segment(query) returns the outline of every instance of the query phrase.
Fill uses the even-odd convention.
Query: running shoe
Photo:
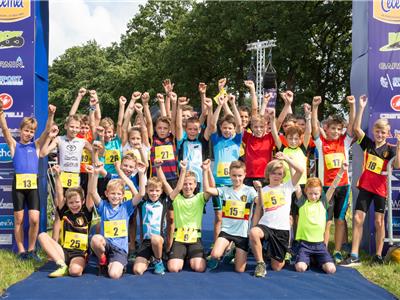
[[[162,260],[159,260],[159,261],[155,263],[154,268],[154,274],[160,275],[164,275],[165,273],[165,268]]]
[[[265,277],[265,276],[267,273],[266,268],[266,264],[263,262],[258,262],[255,269],[254,276],[257,277]]]
[[[384,260],[383,260],[382,256],[378,255],[375,255],[372,260],[372,264],[375,264],[380,265],[384,264]]]
[[[343,257],[340,251],[335,251],[333,255],[334,262],[337,264],[339,264],[343,261]]]
[[[32,259],[37,262],[41,262],[43,260],[37,255],[36,251],[28,251],[27,253],[27,257],[28,259]]]
[[[232,247],[225,255],[223,258],[223,262],[224,264],[228,264],[232,262],[232,261],[235,257],[236,249],[235,247]]]
[[[48,275],[48,277],[52,278],[56,278],[61,277],[68,276],[68,266],[66,265],[62,265],[64,266],[61,266],[53,272]]]
[[[22,252],[17,254],[17,258],[20,260],[27,260],[28,258],[28,252]]]
[[[219,263],[220,262],[216,259],[212,258],[211,259],[207,261],[207,266],[210,270],[214,270],[218,267]]]
[[[349,257],[348,257],[340,263],[339,264],[340,266],[347,267],[353,267],[361,265],[361,263],[360,259],[350,255]]]

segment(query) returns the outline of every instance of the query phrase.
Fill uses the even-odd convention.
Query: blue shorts
[[[310,263],[310,258],[311,256],[315,257],[315,258],[317,262],[320,267],[326,263],[330,262],[334,262],[326,247],[324,243],[325,242],[312,242],[300,241],[300,243],[298,253],[296,259],[296,263],[301,262],[302,262],[306,263],[309,267]]]
[[[126,252],[118,247],[112,244],[106,239],[105,253],[107,258],[108,263],[114,262],[116,261],[120,263],[125,267],[127,265],[128,261],[128,256]]]

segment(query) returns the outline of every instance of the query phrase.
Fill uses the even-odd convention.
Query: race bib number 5
[[[328,170],[332,169],[336,169],[341,167],[344,160],[344,154],[342,153],[332,153],[330,154],[326,154],[325,157],[326,166]]]
[[[240,201],[231,200],[227,200],[225,203],[224,210],[224,215],[227,217],[235,218],[240,219],[244,219],[245,214],[245,210],[246,202]]]
[[[105,221],[104,224],[104,236],[107,238],[127,237],[127,230],[126,221],[124,220],[115,220],[113,221]]]
[[[377,174],[381,174],[382,172],[383,167],[384,163],[384,160],[374,155],[370,154],[368,154],[368,157],[366,165],[366,169]]]
[[[176,233],[175,240],[179,242],[186,243],[196,243],[198,234],[197,233],[197,229],[191,228],[178,228]]]
[[[284,194],[278,191],[269,191],[265,193],[263,193],[263,205],[266,210],[271,210],[275,209],[280,206],[284,205],[286,203],[285,199]]]
[[[73,250],[78,249],[83,251],[87,250],[88,240],[88,235],[86,234],[76,233],[74,232],[66,231],[64,242],[64,248],[73,249]]]
[[[16,174],[16,188],[17,190],[22,189],[37,189],[37,174]]]
[[[172,160],[174,159],[174,155],[173,146],[171,145],[165,145],[163,146],[156,146],[155,149],[155,158],[157,159],[168,160]]]

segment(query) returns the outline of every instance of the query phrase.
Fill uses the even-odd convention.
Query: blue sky
[[[110,0],[106,1],[92,0],[49,0],[50,28],[50,42],[49,61],[50,63],[67,49],[73,46],[81,45],[87,41],[93,39],[103,46],[109,46],[111,43],[119,40],[121,35],[126,32],[126,26],[129,20],[138,12],[140,4],[144,5],[147,0],[136,0],[114,1]]]

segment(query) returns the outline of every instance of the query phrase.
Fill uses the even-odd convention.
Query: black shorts
[[[38,189],[16,189],[16,180],[14,176],[14,179],[12,183],[12,195],[14,211],[19,211],[24,210],[25,205],[27,206],[29,210],[35,210],[40,211],[40,203]]]
[[[328,208],[327,213],[327,219],[328,221],[333,219],[333,218],[341,220],[345,220],[345,217],[347,210],[349,202],[350,190],[350,185],[346,185],[342,186],[337,186],[332,197],[332,199],[333,205]],[[329,188],[329,186],[324,186],[323,188],[325,193],[326,193]]]
[[[63,249],[65,260],[66,265],[70,266],[69,265],[70,263],[73,258],[80,257],[84,258],[87,263],[88,257],[88,253],[85,251],[75,250],[67,249],[63,248]]]
[[[84,190],[84,194],[85,196],[87,195],[88,181],[88,173],[82,173],[81,171],[80,176],[80,185],[83,189]]]
[[[296,203],[297,201],[296,192],[293,192],[292,195],[292,199],[290,213],[291,216],[297,216],[298,214],[299,208]],[[304,190],[305,186],[304,184],[301,184],[300,187],[303,195],[306,197]]]
[[[244,237],[236,236],[228,234],[222,231],[221,231],[218,237],[224,238],[230,242],[233,241],[236,247],[243,250],[243,251],[248,252],[249,246],[249,239]]]
[[[148,260],[148,262],[153,255],[154,257],[154,255],[150,239],[144,239],[139,248],[137,251],[137,257],[142,257]]]
[[[284,261],[287,250],[288,252],[289,238],[289,230],[283,230],[273,229],[268,227],[264,225],[259,224],[255,226],[258,227],[263,231],[264,235],[264,240],[268,242],[266,248],[267,252],[266,255],[277,261],[282,262]]]
[[[359,193],[356,202],[355,210],[359,210],[364,212],[367,213],[369,209],[370,205],[373,200],[374,203],[374,210],[375,212],[384,214],[385,212],[386,198],[365,190],[361,188],[359,188]]]
[[[117,247],[113,245],[107,240],[106,241],[105,252],[107,259],[108,263],[114,262],[116,261],[120,263],[125,267],[127,265],[128,261],[128,256],[126,252],[118,247]]]
[[[181,259],[185,260],[185,258],[186,258],[190,259],[199,257],[204,258],[205,258],[204,248],[203,246],[200,238],[198,238],[196,243],[191,244],[178,242],[174,240],[169,255],[169,259]]]

